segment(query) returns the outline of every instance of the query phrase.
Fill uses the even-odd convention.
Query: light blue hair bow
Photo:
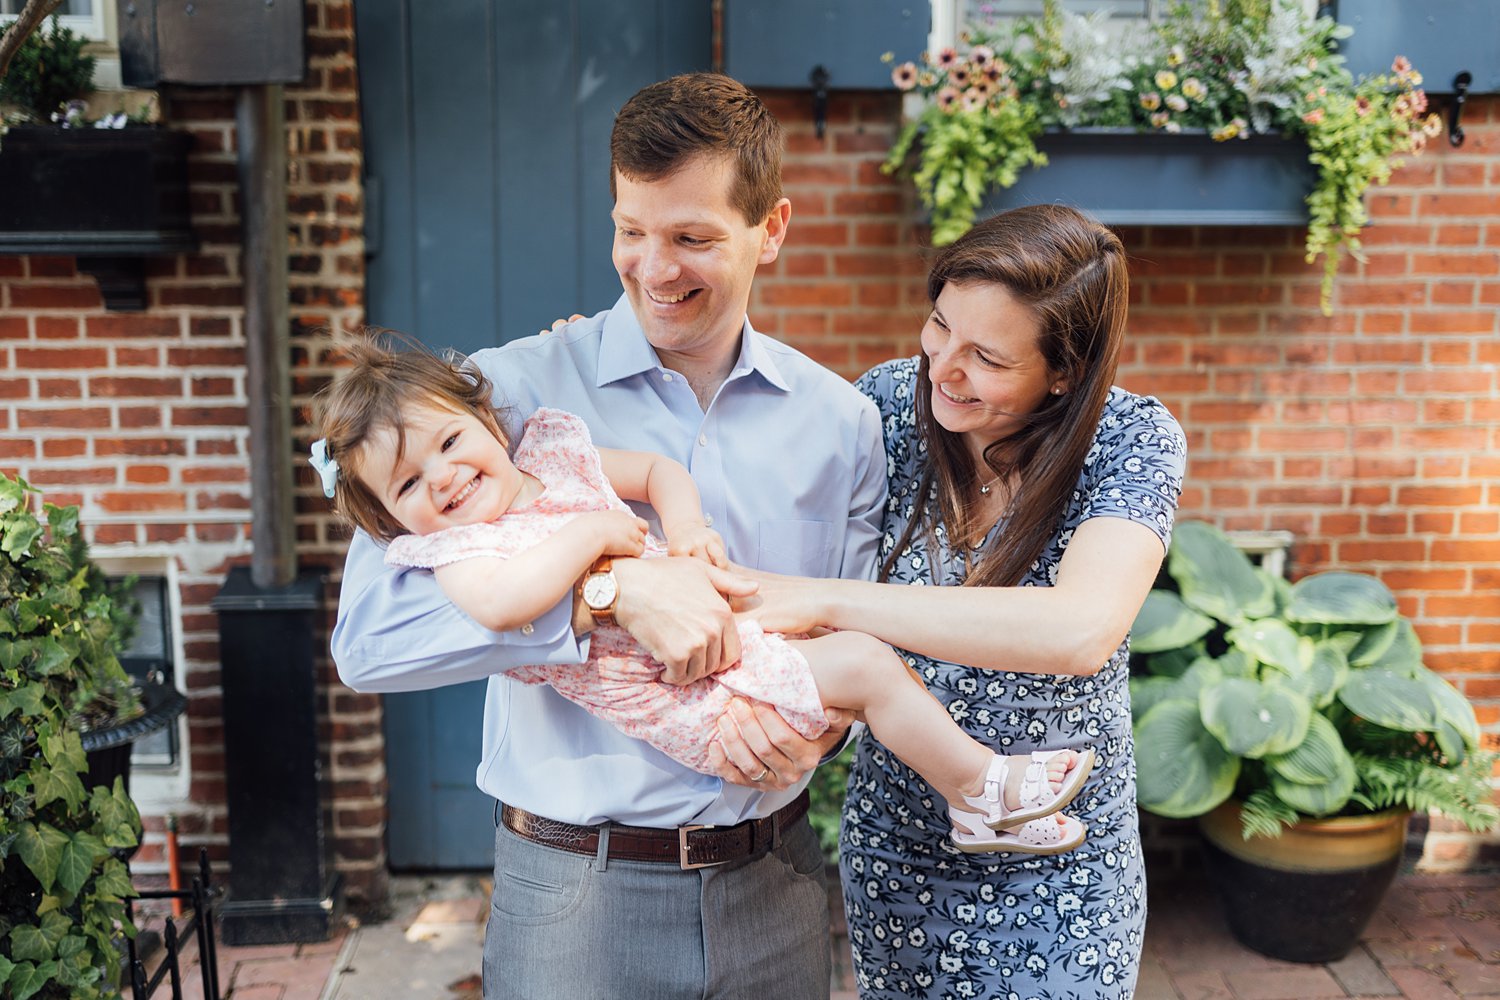
[[[312,444],[309,462],[317,472],[320,478],[325,496],[330,499],[334,497],[339,471],[338,462],[329,456],[326,439],[319,439]]]

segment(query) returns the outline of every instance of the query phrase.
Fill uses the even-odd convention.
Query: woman
[[[1168,541],[1186,456],[1179,425],[1158,401],[1112,388],[1126,316],[1127,268],[1122,244],[1106,229],[1067,207],[1036,206],[1014,210],[980,224],[937,256],[928,281],[933,309],[922,331],[920,357],[881,364],[859,381],[883,412],[890,486],[879,583],[762,577],[760,619],[768,628],[797,632],[819,624],[869,632],[901,648],[929,687],[971,736],[1011,753],[1044,747],[1100,747],[1099,765],[1073,807],[1090,831],[1081,849],[1053,858],[962,854],[931,833],[945,826],[944,802],[867,733],[852,767],[840,844],[846,911],[862,997],[1122,998],[1132,996],[1144,930],[1146,895],[1137,821],[1127,678],[1127,631],[1157,573]]]

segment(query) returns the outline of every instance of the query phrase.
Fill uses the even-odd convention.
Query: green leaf
[[[1357,633],[1358,641],[1348,652],[1349,665],[1360,667],[1372,665],[1385,655],[1400,634],[1400,619],[1363,629]]]
[[[1221,741],[1228,752],[1241,756],[1255,758],[1286,752],[1295,747],[1305,738],[1312,710],[1307,697],[1277,681],[1261,682],[1240,678],[1229,678],[1222,683],[1203,690],[1199,697],[1203,722],[1208,731]]]
[[[1256,660],[1279,668],[1288,673],[1299,673],[1309,664],[1311,653],[1309,649],[1306,661],[1300,643],[1302,638],[1285,623],[1277,619],[1268,618],[1248,622],[1230,629],[1226,635],[1227,641]]]
[[[1178,583],[1183,601],[1192,608],[1231,624],[1266,617],[1274,612],[1273,590],[1269,582],[1221,530],[1203,522],[1185,521],[1175,527],[1168,555],[1168,572]]]
[[[1413,732],[1431,732],[1438,725],[1437,709],[1427,685],[1420,680],[1386,667],[1368,667],[1353,672],[1340,690],[1338,698],[1350,712],[1374,724],[1395,730]]]
[[[9,984],[12,994],[10,1000],[28,1000],[49,984],[57,974],[57,962],[49,960],[35,965],[30,962],[19,963],[10,975]]]
[[[1137,796],[1141,807],[1164,816],[1178,818],[1201,815],[1227,799],[1232,792],[1240,770],[1240,760],[1225,751],[1223,747],[1202,725],[1198,704],[1184,699],[1173,699],[1158,704],[1137,721],[1134,734],[1138,764]]]
[[[53,957],[53,947],[48,941],[40,928],[34,925],[24,924],[13,928],[10,933],[10,953],[16,959],[33,962],[41,962]]]
[[[1311,718],[1307,736],[1296,748],[1285,754],[1269,756],[1265,760],[1270,776],[1272,791],[1287,804],[1308,815],[1325,816],[1338,812],[1348,803],[1356,784],[1355,762],[1344,746],[1341,735],[1326,717],[1315,713]]]
[[[34,640],[25,639],[9,641],[0,640],[0,666],[9,671],[16,670],[32,652],[34,645]]]
[[[1194,643],[1177,649],[1171,649],[1149,655],[1142,658],[1144,665],[1150,674],[1160,677],[1178,677],[1185,673],[1197,659],[1205,656],[1206,652],[1202,643]]]
[[[22,716],[35,716],[41,714],[43,705],[43,691],[41,685],[25,684],[9,691],[0,691],[0,719],[7,717],[13,712],[19,710]]]
[[[120,778],[116,777],[113,787],[95,786],[91,791],[90,808],[96,819],[93,830],[108,848],[127,848],[137,845],[140,825],[139,815],[133,802],[125,792]]]
[[[76,534],[78,530],[79,520],[79,508],[72,505],[61,507],[50,504],[43,504],[47,519],[56,539],[64,539]]]
[[[26,500],[27,486],[24,480],[19,477],[12,479],[0,474],[0,514],[8,513],[25,504]]]
[[[0,984],[5,984],[9,978],[16,966],[11,960],[3,955],[0,955]]]
[[[82,772],[88,770],[87,758],[81,742],[81,736],[76,730],[69,728],[49,736],[42,741],[43,754],[48,763],[56,767],[66,768],[74,772]]]
[[[60,798],[66,804],[69,811],[75,810],[85,799],[86,793],[76,771],[50,766],[44,761],[36,761],[29,771],[35,794],[35,804],[38,809]]]
[[[45,823],[21,823],[16,849],[22,860],[37,878],[44,892],[50,892],[56,881],[58,867],[61,861],[64,848],[69,844],[68,835]]]
[[[1182,698],[1180,678],[1173,677],[1132,677],[1129,681],[1132,714],[1138,718],[1143,717],[1156,705],[1173,697]]]
[[[18,519],[11,522],[5,529],[3,538],[0,542],[0,552],[15,559],[29,555],[31,546],[42,536],[44,529],[40,524],[31,519]]]
[[[93,884],[92,891],[120,899],[136,896],[136,891],[132,884],[128,870],[124,863],[111,856],[103,865]]]
[[[1417,677],[1423,669],[1421,644],[1410,622],[1401,618],[1397,623],[1396,636],[1387,648],[1371,663],[1366,666],[1377,668],[1388,669],[1408,677]]]
[[[1300,673],[1288,676],[1285,682],[1308,698],[1316,709],[1322,709],[1333,703],[1339,690],[1351,673],[1340,644],[1329,640],[1315,642],[1312,647],[1312,659],[1308,668]]]
[[[92,874],[96,863],[109,855],[108,850],[100,839],[86,832],[78,832],[73,835],[65,847],[59,860],[57,877],[58,885],[68,892],[73,893],[79,892]]]
[[[1343,624],[1379,625],[1394,621],[1399,614],[1393,593],[1380,581],[1367,575],[1338,571],[1331,571],[1306,577],[1292,586],[1292,598],[1284,617],[1293,622],[1336,625]]]
[[[1475,712],[1468,700],[1446,680],[1425,668],[1417,677],[1425,686],[1433,702],[1440,725],[1437,732],[1444,754],[1454,764],[1461,762],[1467,754],[1479,748],[1480,732]]]
[[[1176,593],[1157,589],[1149,593],[1132,626],[1130,637],[1132,651],[1142,654],[1154,654],[1190,645],[1203,637],[1215,627],[1214,620],[1188,607]]]

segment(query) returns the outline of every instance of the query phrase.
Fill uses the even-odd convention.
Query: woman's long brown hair
[[[915,500],[918,508],[880,571],[884,581],[920,529],[927,534],[934,583],[940,576],[937,528],[941,524],[955,552],[979,534],[971,501],[976,481],[1016,482],[1006,512],[1007,525],[977,559],[963,583],[967,586],[1017,586],[1055,535],[1092,443],[1115,376],[1127,312],[1128,276],[1124,248],[1113,232],[1072,208],[1040,204],[1011,210],[976,225],[937,256],[928,275],[928,296],[934,304],[946,285],[998,284],[1034,312],[1040,323],[1039,348],[1051,378],[1067,385],[1063,395],[1049,395],[1016,432],[986,447],[983,457],[988,468],[982,478],[960,436],[944,430],[933,418],[928,358],[921,356],[916,394],[917,429],[927,454]]]

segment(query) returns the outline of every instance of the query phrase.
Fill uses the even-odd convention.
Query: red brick
[[[112,513],[174,511],[184,510],[186,506],[186,497],[180,492],[106,492],[100,494],[95,498],[101,509]]]
[[[10,286],[10,304],[13,308],[28,309],[97,309],[101,303],[100,295],[96,286],[91,283],[87,285],[16,284]]]
[[[96,377],[89,380],[90,395],[104,397],[174,397],[182,395],[182,381],[177,378],[112,377]]]
[[[17,427],[21,429],[56,428],[105,428],[110,426],[110,413],[108,409],[98,408],[69,407],[69,408],[44,410],[18,409],[16,413]]]
[[[49,369],[101,368],[108,364],[108,351],[102,348],[19,348],[15,348],[15,363],[18,370]]]

